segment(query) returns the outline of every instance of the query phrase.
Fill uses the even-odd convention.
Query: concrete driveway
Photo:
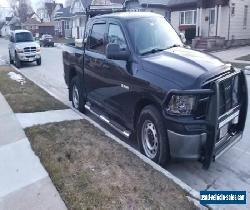
[[[172,163],[166,168],[172,173],[186,183],[198,191],[207,189],[212,190],[246,190],[248,193],[248,200],[250,196],[250,138],[249,140],[250,132],[250,116],[248,116],[247,121],[246,128],[243,140],[218,159],[215,163],[213,163],[208,171],[202,169],[200,163],[196,162],[178,162]],[[42,48],[42,66],[37,66],[35,64],[30,64],[23,68],[21,68],[21,72],[28,78],[32,80],[37,84],[46,89],[60,100],[69,104],[68,99],[67,88],[64,82],[63,74],[62,55],[62,50],[57,48]],[[7,58],[7,41],[0,38],[0,58]],[[241,206],[241,209],[250,209],[250,203],[246,206]],[[247,82],[250,83],[250,75]],[[238,207],[230,207],[238,209]],[[250,88],[248,89],[250,94]]]

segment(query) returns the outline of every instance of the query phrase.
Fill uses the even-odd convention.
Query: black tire
[[[11,56],[10,51],[9,54],[9,58],[10,64],[13,64],[14,62]]]
[[[70,89],[70,98],[72,102],[72,106],[77,109],[81,112],[84,113],[85,111],[85,106],[84,108],[86,101],[86,95],[82,84],[78,76],[76,76],[71,80]],[[78,102],[76,101],[77,99],[78,101]],[[77,95],[78,93],[78,97]]]
[[[15,56],[15,65],[17,68],[21,68],[21,62],[16,53]]]
[[[165,129],[163,118],[160,113],[154,106],[150,105],[144,108],[141,112],[138,120],[137,127],[137,138],[139,146],[139,148],[142,154],[143,154],[153,161],[162,166],[165,166],[167,162],[168,162],[170,158],[169,145],[167,137],[166,127]],[[152,151],[148,148],[153,147]],[[147,139],[152,139],[150,140],[145,140]],[[146,146],[149,145],[150,143],[150,146]]]
[[[37,65],[40,66],[41,64],[41,58],[40,58],[36,60]]]

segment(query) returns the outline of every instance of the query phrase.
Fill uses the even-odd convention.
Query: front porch
[[[209,1],[199,0],[197,9],[196,28],[196,35],[192,42],[192,47],[194,48],[211,50],[212,49],[220,49],[224,47],[226,42],[227,37],[228,25],[228,19],[224,18],[229,16],[230,10],[228,4],[228,0],[217,0]]]

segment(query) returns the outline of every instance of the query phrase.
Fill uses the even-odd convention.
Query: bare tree
[[[21,22],[25,22],[27,19],[29,14],[33,13],[33,8],[32,8],[30,0],[9,0],[9,4],[12,9],[13,9],[15,16],[19,17]]]

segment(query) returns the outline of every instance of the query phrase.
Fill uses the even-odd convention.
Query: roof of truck
[[[133,19],[145,17],[153,17],[162,16],[160,15],[155,13],[149,12],[119,12],[115,13],[105,14],[103,15],[95,16],[95,18],[103,18],[101,17],[109,18],[126,19]]]

